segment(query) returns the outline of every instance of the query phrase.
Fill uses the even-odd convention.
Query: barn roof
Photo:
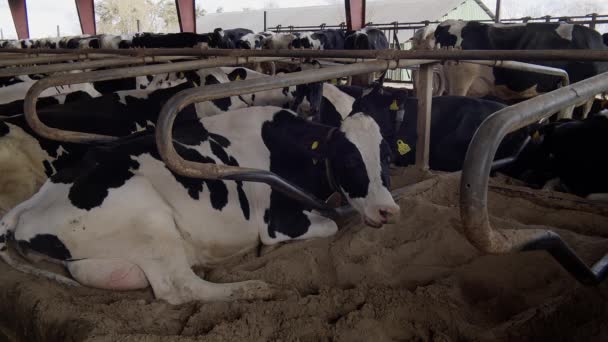
[[[438,20],[460,6],[468,2],[467,0],[381,0],[379,1],[367,1],[366,21],[374,23],[409,22],[419,22],[425,20]],[[267,15],[267,27],[273,27],[278,25],[287,26],[309,26],[325,24],[330,25],[336,25],[346,21],[344,6],[341,2],[335,5],[266,9]],[[262,31],[264,27],[264,9],[235,12],[211,13],[197,19],[197,32],[208,32],[218,27],[227,28],[247,28],[257,32]]]

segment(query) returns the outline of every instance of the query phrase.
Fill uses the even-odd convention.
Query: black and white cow
[[[151,286],[156,297],[172,304],[178,304],[194,300],[221,301],[272,297],[273,291],[269,285],[261,281],[215,284],[199,278],[191,269],[197,265],[212,265],[255,248],[259,243],[274,244],[289,240],[331,236],[338,230],[335,222],[263,184],[244,182],[186,178],[172,173],[158,156],[154,136],[149,134],[106,149],[99,149],[88,155],[78,167],[55,174],[32,198],[13,209],[0,220],[0,258],[20,270],[49,277],[68,284],[75,284],[71,279],[15,262],[7,250],[7,241],[16,240],[21,252],[29,256],[43,256],[63,264],[78,283],[96,288],[126,290]],[[338,189],[371,227],[380,227],[401,213],[390,194],[388,168],[390,153],[374,120],[361,113],[353,114],[337,129],[308,122],[292,112],[275,107],[253,107],[202,119],[199,124],[177,127],[174,137],[174,145],[180,155],[194,161],[219,165],[244,166],[272,171],[319,198],[326,198]]]
[[[604,153],[599,152],[592,147],[605,146],[608,142],[608,113],[604,112],[581,120],[562,120],[541,125],[534,143],[522,152],[516,164],[504,173],[524,181],[529,185],[536,188],[544,187],[550,189],[554,187],[561,191],[592,199],[608,200],[608,181],[606,177],[608,161],[608,156]]]
[[[383,31],[376,28],[370,27],[365,27],[361,29],[354,32],[350,32],[346,34],[344,45],[344,49],[348,49],[350,50],[354,49],[359,50],[380,50],[389,48],[389,44],[387,39]]]
[[[436,45],[440,47],[452,47],[465,49],[482,50],[575,49],[586,49],[605,50],[608,48],[603,44],[601,35],[596,31],[581,25],[558,23],[496,24],[490,24],[471,21],[448,20],[441,23],[435,31]],[[464,63],[446,63],[444,70],[447,80],[448,95],[474,96],[479,97],[489,95],[508,100],[519,100],[529,98],[556,89],[561,81],[561,77]],[[567,70],[571,84],[608,70],[608,62],[538,61],[538,64]]]
[[[209,45],[210,47],[226,49],[232,49],[237,48],[238,43],[244,36],[255,33],[248,29],[238,28],[234,29],[230,29],[224,30],[220,28],[216,28],[210,35],[210,40]]]
[[[181,48],[194,47],[202,43],[210,43],[210,34],[199,34],[187,32],[183,32],[181,33],[170,33],[166,34],[156,33],[141,33],[134,36],[131,43],[132,47],[161,48]]]
[[[263,41],[266,38],[270,37],[275,33],[269,32],[262,32],[258,33],[249,33],[244,35],[239,39],[237,40],[236,44],[236,48],[245,49],[262,49]]]
[[[608,46],[608,33],[604,33],[602,36],[603,41],[606,46]]]
[[[293,40],[292,45],[293,48],[315,49],[320,50],[338,50],[344,49],[345,33],[341,30],[320,30],[313,32],[302,32]]]
[[[289,49],[293,47],[293,42],[299,35],[299,33],[276,33],[272,35],[267,37],[262,40],[262,49]]]

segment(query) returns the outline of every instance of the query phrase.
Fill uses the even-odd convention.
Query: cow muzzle
[[[380,228],[386,224],[396,224],[400,216],[400,208],[396,205],[391,206],[382,206],[375,208],[375,215],[364,215],[364,223],[369,226],[375,228]]]

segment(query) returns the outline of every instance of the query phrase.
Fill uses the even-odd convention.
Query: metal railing
[[[608,253],[590,268],[577,255],[558,234],[549,230],[531,229],[520,230],[514,229],[496,229],[491,226],[487,203],[489,178],[493,160],[500,143],[508,133],[538,121],[565,107],[570,106],[608,90],[608,73],[604,73],[568,86],[500,110],[485,120],[477,130],[468,148],[463,166],[460,190],[460,211],[466,237],[473,245],[484,253],[501,254],[515,251],[546,250],[569,272],[580,282],[587,285],[595,285],[602,281],[608,273]]]

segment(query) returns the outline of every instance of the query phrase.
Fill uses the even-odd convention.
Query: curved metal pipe
[[[487,202],[488,182],[493,159],[501,141],[508,133],[537,121],[561,109],[608,90],[608,72],[607,72],[500,110],[485,120],[476,132],[468,148],[463,167],[460,191],[460,212],[466,237],[475,247],[485,253],[500,254],[516,251],[531,250],[546,250],[568,271],[580,282],[586,284],[597,284],[606,277],[608,265],[608,253],[590,269],[557,234],[549,230],[533,229],[520,230],[512,229],[494,229],[490,223]]]
[[[265,183],[280,192],[328,215],[336,215],[336,211],[328,206],[322,201],[306,193],[301,189],[289,183],[277,175],[269,171],[225,165],[199,163],[186,160],[178,155],[173,145],[173,124],[179,112],[185,107],[194,103],[208,101],[235,95],[286,87],[302,84],[324,81],[333,78],[381,71],[400,66],[396,61],[372,61],[357,64],[310,70],[275,76],[207,86],[204,90],[195,88],[184,90],[172,97],[162,108],[159,117],[156,128],[156,141],[159,153],[168,167],[175,172],[183,176],[195,178],[240,180]],[[412,63],[420,64],[429,61],[412,61]]]
[[[45,89],[56,86],[108,80],[174,72],[215,67],[237,65],[251,62],[276,60],[278,58],[256,58],[227,57],[223,58],[217,58],[156,65],[114,69],[77,73],[53,75],[38,81],[29,89],[24,100],[24,111],[26,119],[31,128],[38,134],[44,137],[52,140],[81,143],[98,142],[105,142],[114,140],[119,138],[105,135],[86,133],[65,130],[49,127],[41,121],[36,110],[36,103],[39,96]]]

